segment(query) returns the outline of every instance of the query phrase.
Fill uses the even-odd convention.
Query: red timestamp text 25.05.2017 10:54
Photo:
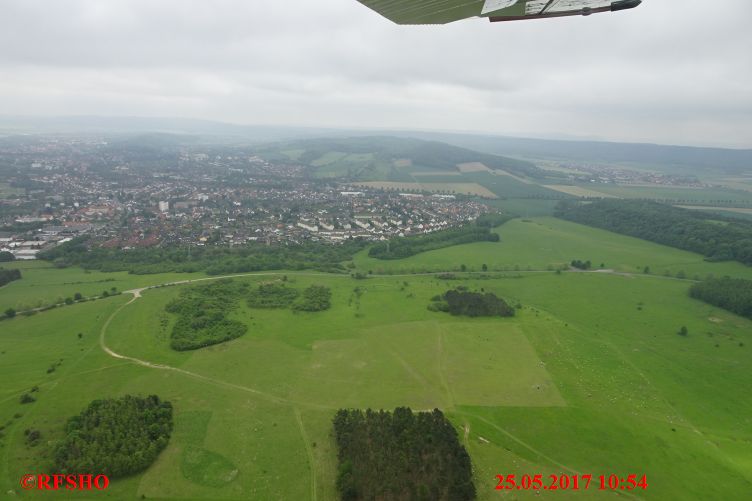
[[[644,490],[648,488],[647,475],[630,474],[623,476],[614,474],[594,476],[590,474],[570,475],[551,475],[545,476],[541,474],[516,476],[517,475],[496,475],[497,482],[496,490],[585,490],[596,487],[600,490],[623,491],[630,491],[640,489]]]

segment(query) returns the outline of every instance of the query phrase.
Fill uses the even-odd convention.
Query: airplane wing
[[[634,8],[640,5],[642,0],[358,0],[359,2],[398,24],[408,25],[431,24],[445,24],[464,19],[475,17],[487,17],[491,22],[534,19],[580,15],[588,15],[593,13],[618,11]]]

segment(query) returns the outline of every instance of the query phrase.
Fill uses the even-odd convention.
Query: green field
[[[114,483],[100,497],[182,499],[335,499],[336,453],[330,432],[332,416],[338,407],[441,409],[450,417],[472,457],[479,499],[615,499],[620,495],[597,491],[521,492],[505,496],[495,491],[495,474],[646,474],[650,488],[634,493],[633,499],[744,499],[752,488],[752,400],[746,396],[752,383],[752,322],[688,298],[689,282],[657,276],[542,271],[538,273],[496,272],[490,277],[467,275],[459,281],[430,276],[378,276],[362,281],[339,275],[288,273],[288,288],[322,284],[332,288],[332,309],[320,313],[249,309],[244,302],[230,316],[248,324],[248,334],[228,343],[188,353],[169,349],[169,334],[175,318],[163,309],[186,285],[146,290],[140,299],[125,295],[0,322],[0,425],[0,492],[16,491],[16,498],[35,497],[16,488],[22,474],[44,470],[52,441],[61,436],[64,419],[81,411],[94,398],[153,393],[175,405],[175,429],[169,445],[147,472]],[[544,267],[574,259],[588,259],[628,273],[649,264],[656,271],[681,267],[689,273],[750,274],[742,265],[705,263],[699,256],[549,218],[511,221],[500,228],[500,244],[472,244],[430,252],[403,261],[378,262],[399,269],[456,265],[506,267]],[[427,311],[430,298],[458,285],[492,292],[522,307],[515,318],[467,319]],[[37,287],[99,276],[77,270],[39,269],[19,282],[33,281]],[[120,290],[175,278],[102,274],[116,278]],[[32,428],[42,431],[42,444],[27,448],[23,431]],[[37,403],[22,405],[17,399],[34,384],[40,387]],[[282,278],[265,275],[236,278],[256,284]],[[363,269],[375,261],[359,255],[355,262]],[[126,359],[110,356],[101,347],[101,343]],[[690,330],[687,338],[675,334],[682,325]],[[54,373],[45,372],[57,360],[64,359]]]
[[[639,186],[626,186],[597,184],[583,185],[583,188],[622,198],[641,198],[683,204],[730,206],[746,207],[752,205],[752,192],[739,189],[717,188],[694,188]]]
[[[397,261],[386,261],[368,257],[367,249],[355,257],[354,262],[360,270],[376,273],[401,273],[430,272],[450,270],[458,271],[463,263],[469,271],[481,271],[483,263],[487,265],[490,271],[545,271],[566,265],[575,259],[591,260],[597,268],[602,263],[606,269],[630,273],[641,273],[647,265],[653,274],[662,275],[667,272],[675,275],[682,270],[687,278],[704,277],[708,275],[752,277],[752,269],[736,262],[708,263],[699,255],[549,217],[541,217],[529,219],[515,219],[496,229],[502,239],[499,243],[481,242],[440,249]]]
[[[15,188],[11,187],[9,183],[0,183],[0,199],[13,197],[14,196],[23,194],[24,190],[19,188]]]
[[[178,280],[185,279],[187,275],[174,273],[151,275],[133,275],[126,272],[104,273],[95,270],[89,271],[76,268],[55,269],[51,263],[44,261],[16,261],[2,264],[5,269],[16,268],[21,270],[23,280],[13,282],[0,288],[0,312],[10,307],[21,311],[61,302],[68,297],[73,297],[76,292],[80,292],[85,297],[96,296],[113,287],[120,291]],[[202,278],[205,274],[192,274],[192,278]]]

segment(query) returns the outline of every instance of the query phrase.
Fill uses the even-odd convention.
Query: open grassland
[[[8,183],[0,183],[0,199],[7,198],[23,194],[24,190],[20,188],[14,188]]]
[[[650,268],[650,272],[657,275],[684,273],[686,279],[703,278],[710,274],[725,276],[752,277],[752,268],[733,262],[709,263],[700,255],[549,217],[527,219],[515,219],[494,230],[502,237],[499,243],[483,242],[462,245],[431,251],[397,261],[387,261],[370,258],[367,250],[356,255],[354,261],[359,270],[377,273],[405,273],[453,270],[458,271],[463,264],[471,271],[481,271],[483,263],[492,271],[544,271],[567,265],[574,259],[590,260],[596,268],[603,263],[606,269],[630,273],[642,273],[646,266]]]
[[[752,176],[746,175],[748,176],[732,177],[726,177],[718,179],[717,182],[721,183],[725,186],[732,189],[749,191],[752,192]]]
[[[0,473],[0,492],[16,491],[17,498],[34,497],[16,488],[21,474],[45,471],[51,442],[61,436],[63,422],[96,398],[155,393],[175,406],[175,431],[168,447],[147,472],[116,482],[97,498],[248,499],[335,499],[336,453],[330,433],[332,416],[338,407],[443,409],[455,425],[472,458],[479,500],[504,499],[495,489],[495,474],[647,474],[649,488],[634,499],[709,499],[744,499],[752,487],[752,356],[752,322],[687,297],[688,282],[659,276],[545,272],[524,274],[458,275],[459,281],[430,276],[378,276],[363,281],[336,275],[287,273],[287,286],[301,289],[318,283],[332,289],[332,309],[316,313],[250,308],[243,302],[230,316],[247,324],[248,334],[231,342],[192,352],[175,352],[169,348],[169,333],[176,318],[163,308],[188,285],[151,289],[132,301],[125,295],[0,322]],[[549,218],[512,221],[500,228],[501,244],[473,244],[435,251],[381,265],[437,267],[448,257],[479,268],[483,259],[496,256],[493,266],[539,266],[585,258],[627,272],[646,265],[716,273],[748,270],[740,265],[705,263],[696,255]],[[426,310],[431,298],[459,285],[490,292],[522,306],[515,318],[467,319]],[[616,499],[620,496],[592,489],[588,491],[518,492],[515,499]],[[73,270],[45,269],[36,281],[63,282]],[[235,278],[252,285],[282,280],[282,274]],[[23,431],[32,428],[42,431],[41,445],[27,447]],[[34,385],[40,386],[36,403],[21,405],[18,397]],[[130,359],[113,358],[100,347],[100,334],[107,348]],[[103,273],[123,281],[155,278]],[[688,327],[688,337],[676,335],[681,326]]]
[[[296,161],[300,159],[301,155],[303,155],[304,154],[306,150],[302,149],[293,149],[289,150],[284,150],[280,152],[290,159]]]
[[[584,189],[591,189],[603,194],[621,198],[629,198],[648,199],[682,204],[722,206],[736,206],[747,207],[752,205],[752,192],[743,190],[723,188],[699,188],[677,187],[633,186],[611,185],[598,184],[594,186],[583,186]]]
[[[540,198],[559,199],[570,198],[569,196],[536,184],[532,184],[526,181],[521,178],[496,171],[490,172],[477,172],[464,174],[465,178],[481,185],[485,187],[501,198]]]
[[[311,166],[316,167],[315,174],[317,177],[328,178],[335,178],[339,177],[367,179],[386,179],[395,167],[387,162],[377,161],[373,153],[354,153],[328,152],[319,158],[311,162]]]
[[[515,319],[459,319],[425,310],[430,296],[458,284],[431,277],[384,277],[359,282],[345,277],[291,277],[291,287],[324,282],[334,290],[333,309],[319,314],[302,314],[284,310],[249,310],[236,313],[249,325],[249,335],[224,345],[186,354],[169,350],[163,306],[180,291],[180,286],[153,290],[123,309],[108,326],[105,342],[117,352],[184,371],[149,368],[108,357],[99,349],[97,334],[107,319],[127,298],[121,297],[3,323],[3,371],[15,375],[4,385],[0,419],[11,421],[2,440],[0,473],[3,490],[14,489],[20,474],[44,467],[46,446],[28,448],[23,442],[23,428],[39,428],[47,441],[60,436],[60,420],[79,411],[92,398],[131,393],[157,393],[175,404],[176,426],[172,440],[155,465],[143,474],[114,483],[106,495],[113,499],[138,497],[156,498],[313,499],[335,499],[336,456],[329,436],[331,415],[338,407],[375,408],[409,405],[416,409],[441,408],[448,412],[469,448],[475,467],[479,499],[496,499],[494,474],[584,472],[625,475],[634,471],[648,475],[650,489],[639,497],[663,500],[681,491],[683,499],[705,499],[705,487],[691,478],[715,479],[717,493],[734,499],[752,487],[752,432],[747,417],[752,411],[752,401],[734,397],[752,382],[747,344],[752,323],[687,298],[685,282],[584,273],[543,274],[516,279],[462,281],[471,288],[484,288],[525,305]],[[39,401],[24,407],[16,397],[32,384],[40,384]],[[60,357],[64,362],[49,376],[44,369]],[[689,337],[675,335],[679,324],[689,326]],[[244,279],[256,283],[269,277]],[[568,499],[575,493],[556,493]]]
[[[6,269],[17,268],[21,270],[22,280],[16,281],[0,288],[0,312],[10,307],[20,311],[63,302],[65,298],[74,296],[79,291],[84,297],[97,296],[114,287],[119,291],[190,278],[199,278],[207,276],[201,273],[191,274],[180,274],[174,273],[150,275],[133,275],[126,272],[104,273],[97,271],[86,271],[79,268],[56,269],[51,263],[44,261],[16,261],[0,265]]]
[[[491,170],[487,166],[482,163],[478,162],[471,162],[469,163],[464,163],[456,165],[458,169],[461,173],[484,172],[488,172]]]
[[[544,187],[577,197],[592,198],[619,198],[615,195],[611,195],[588,187],[569,185],[547,185]]]
[[[728,212],[740,214],[752,214],[752,208],[728,208],[708,206],[679,205],[677,207],[688,209],[699,210],[706,210],[720,212]]]
[[[550,216],[554,214],[555,209],[560,200],[548,199],[536,199],[508,198],[496,200],[486,202],[487,204],[498,208],[505,212],[512,214],[516,214],[522,217]]]

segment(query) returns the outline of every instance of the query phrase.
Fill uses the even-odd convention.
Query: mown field
[[[330,432],[332,417],[337,408],[389,408],[406,405],[418,410],[440,408],[447,413],[472,456],[479,499],[615,499],[621,495],[597,491],[518,492],[505,496],[494,490],[496,474],[578,473],[647,475],[649,488],[631,498],[658,499],[743,499],[752,488],[752,399],[748,398],[752,375],[752,322],[688,298],[689,282],[656,276],[544,271],[547,264],[587,258],[627,272],[643,265],[691,268],[703,274],[742,271],[728,264],[705,264],[699,256],[547,218],[528,221],[513,221],[500,228],[500,244],[474,244],[417,255],[417,266],[436,266],[449,257],[463,256],[469,265],[481,266],[468,257],[497,258],[494,266],[541,265],[543,273],[496,272],[487,277],[465,274],[452,281],[433,276],[379,276],[360,281],[346,276],[287,273],[287,287],[302,288],[318,283],[332,288],[332,309],[316,313],[249,309],[243,301],[231,316],[247,324],[248,334],[231,342],[192,352],[174,352],[169,347],[169,333],[176,319],[163,309],[186,285],[148,290],[130,304],[126,295],[0,322],[0,423],[5,425],[0,442],[0,492],[14,491],[18,498],[34,497],[16,488],[22,474],[44,470],[52,441],[61,436],[63,422],[95,398],[155,392],[175,406],[175,431],[168,447],[147,472],[116,482],[101,496],[113,499],[335,499],[336,456]],[[467,319],[426,310],[431,297],[459,285],[492,292],[522,307],[513,319]],[[156,369],[109,356],[99,346],[102,333],[104,343],[117,353],[163,366]],[[70,270],[45,269],[35,280],[59,283]],[[32,385],[40,386],[37,403],[21,405],[17,398]],[[24,445],[24,429],[40,429],[43,439],[35,448]],[[281,275],[235,278],[256,284],[283,279]],[[676,335],[681,326],[687,326],[689,336]],[[61,359],[62,363],[49,375],[47,369]]]

